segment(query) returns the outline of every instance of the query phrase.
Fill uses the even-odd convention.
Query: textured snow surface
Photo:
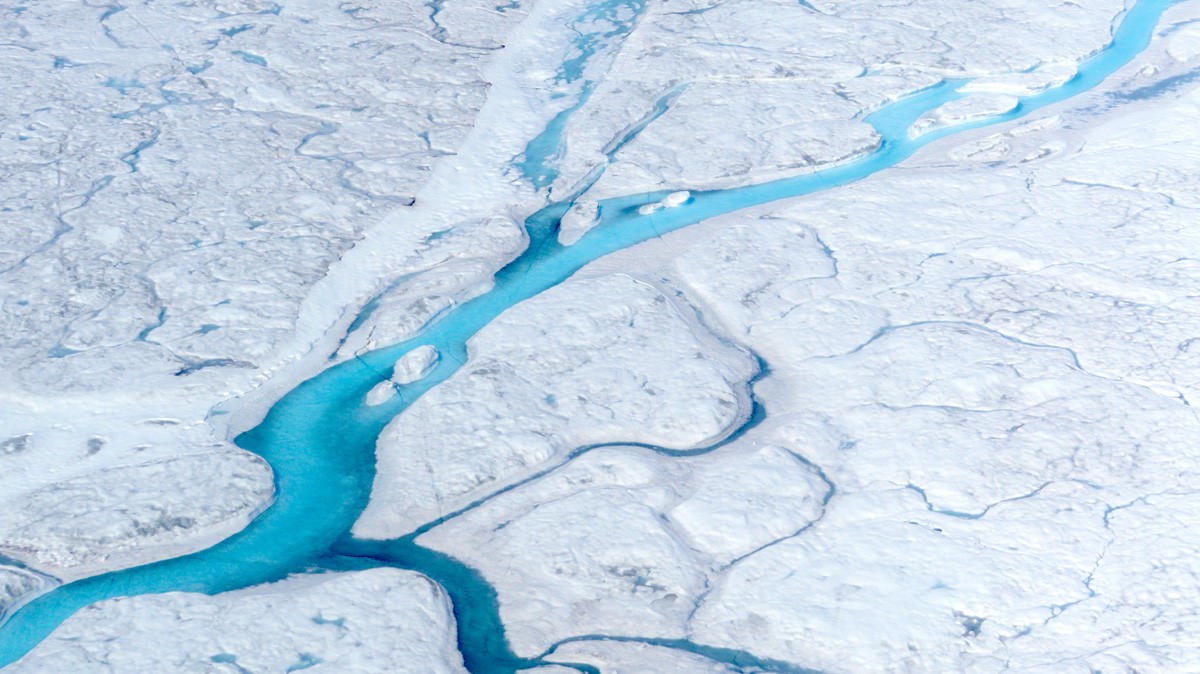
[[[661,647],[638,643],[603,641],[585,641],[565,644],[557,648],[551,655],[551,659],[563,662],[584,663],[600,668],[606,674],[643,674],[649,672],[675,672],[693,674],[736,674],[745,670],[732,666],[714,662],[703,657]],[[531,671],[537,674],[558,674],[547,667],[545,672],[540,669]]]
[[[512,491],[422,536],[418,542],[443,550],[482,570],[499,595],[508,638],[516,652],[533,656],[561,639],[581,634],[625,635],[635,623],[640,633],[681,638],[696,600],[708,590],[708,577],[738,557],[795,534],[818,518],[830,487],[808,464],[783,448],[768,446],[756,450],[743,448],[692,458],[677,458],[635,448],[602,448],[593,450],[547,476]],[[531,549],[539,553],[526,557],[521,551]]]
[[[993,76],[1008,80],[1004,93],[1034,90],[1063,79],[1063,73],[1108,42],[1112,20],[1126,5],[1120,0],[1059,4],[987,0],[958,3],[850,1],[731,0],[708,4],[647,3],[637,25],[603,73],[591,73],[595,89],[567,126],[564,151],[554,191],[563,194],[587,185],[599,167],[609,167],[588,194],[595,199],[661,189],[724,187],[791,175],[867,152],[878,144],[878,134],[860,118],[862,112],[946,78]],[[638,124],[653,119],[643,130]]]
[[[436,365],[440,356],[436,348],[425,344],[410,351],[397,360],[393,368],[393,373],[389,380],[380,383],[369,391],[366,398],[367,404],[374,405],[381,404],[390,398],[395,394],[396,386],[408,384],[427,376]]]
[[[411,338],[427,325],[460,303],[490,288],[492,272],[524,250],[528,243],[524,230],[508,216],[491,216],[457,223],[449,227],[442,227],[415,243],[412,254],[401,263],[409,272],[377,296],[368,316],[347,337],[339,349],[339,355],[344,356],[391,345]]]
[[[1045,64],[1026,71],[974,78],[962,86],[963,92],[984,92],[1022,96],[1029,96],[1043,91],[1048,88],[1061,85],[1071,79],[1078,71],[1075,63],[1064,62]]]
[[[214,596],[174,593],[110,600],[91,606],[68,621],[24,659],[5,670],[20,674],[71,673],[87,674],[149,672],[178,673],[279,673],[298,671],[365,674],[457,674],[466,672],[455,646],[455,625],[448,598],[438,586],[419,574],[389,568],[358,572],[296,577],[273,584]]]
[[[298,308],[311,284],[386,210],[410,200],[428,175],[429,162],[461,141],[485,95],[479,59],[431,41],[401,24],[419,23],[425,9],[418,3],[403,3],[383,7],[341,12],[324,5],[224,4],[218,2],[88,9],[44,2],[12,16],[7,27],[21,45],[4,64],[15,72],[5,102],[13,121],[6,135],[7,199],[30,204],[33,212],[6,209],[5,311],[10,319],[5,354],[17,382],[32,393],[111,389],[152,377],[170,391],[272,365],[294,330]],[[192,373],[177,380],[159,378],[182,370]]]
[[[469,217],[405,229],[379,222],[391,211],[405,211],[429,181],[432,167],[465,141],[486,98],[485,69],[493,51],[450,42],[419,1],[339,7],[324,3],[210,0],[194,2],[91,6],[56,1],[4,8],[0,150],[0,334],[0,548],[64,578],[198,549],[236,531],[271,501],[271,472],[226,440],[255,423],[273,399],[321,367],[361,305],[390,280],[338,271],[339,261],[374,229],[385,229],[388,254],[375,256],[397,274],[431,268],[472,249],[473,258],[439,267],[440,279],[425,278],[422,307],[477,291],[523,241],[516,224],[491,227],[488,237],[448,236],[429,242],[431,232],[489,224]],[[512,10],[491,21],[453,21],[493,47],[526,13]],[[216,450],[208,464],[167,460]],[[414,311],[409,330],[429,318]]]
[[[537,673],[558,674],[581,662],[610,673],[755,671],[1037,673],[1194,672],[1200,659],[1198,604],[1200,433],[1200,267],[1197,251],[1200,34],[1194,1],[1173,8],[1150,49],[1097,90],[1013,125],[966,133],[926,147],[902,165],[850,186],[729,214],[609,257],[552,290],[513,307],[470,340],[468,363],[390,423],[379,440],[374,491],[353,534],[384,539],[422,531],[418,542],[469,563],[495,590],[508,641],[519,656],[548,655]],[[49,2],[4,9],[0,159],[0,615],[61,581],[189,552],[231,535],[272,500],[270,468],[227,442],[298,381],[336,361],[404,339],[491,286],[494,272],[528,245],[519,223],[549,198],[580,194],[559,233],[570,244],[597,224],[602,198],[650,192],[683,209],[691,193],[794,175],[864,154],[880,142],[865,113],[944,79],[977,78],[914,126],[915,135],[1008,111],[1020,97],[1071,79],[1080,60],[1105,45],[1126,2],[727,0],[716,4],[525,2],[292,3],[208,1],[94,6]],[[217,596],[166,594],[105,601],[74,615],[12,672],[463,672],[447,596],[417,573],[378,570],[306,576]],[[395,365],[396,383],[420,376],[437,355],[421,349]],[[384,381],[369,402],[385,402],[393,385]]]
[[[747,353],[722,343],[698,323],[692,310],[649,283],[621,274],[568,282],[514,307],[478,333],[470,342],[470,363],[443,384],[428,393],[388,426],[378,440],[377,472],[371,501],[353,530],[358,537],[393,538],[564,460],[578,446],[633,441],[684,450],[718,441],[751,414],[745,383],[756,369]]]
[[[974,94],[964,98],[944,104],[937,109],[924,115],[913,124],[909,134],[914,137],[940,129],[1002,114],[1013,110],[1019,102],[1015,95],[1003,94]]]
[[[32,572],[26,569],[0,564],[0,619],[5,616],[18,606],[24,597],[35,595],[50,589],[56,584],[53,580],[43,575]]]
[[[597,202],[589,200],[582,200],[575,203],[562,218],[559,225],[559,241],[565,245],[573,244],[584,234],[598,223],[599,211],[599,206]]]
[[[689,641],[830,672],[991,672],[1192,671],[1200,650],[1195,614],[1195,488],[1200,459],[1194,448],[1200,422],[1191,405],[1199,394],[1192,342],[1200,330],[1193,219],[1200,191],[1191,174],[1200,159],[1200,137],[1177,121],[1200,114],[1200,93],[1153,86],[1149,69],[1118,79],[1119,91],[1091,95],[1078,111],[1046,115],[1006,131],[979,133],[919,156],[907,166],[851,187],[706,223],[707,240],[686,232],[635,259],[672,259],[677,280],[732,337],[757,352],[772,369],[753,389],[768,411],[768,419],[738,442],[778,442],[817,465],[838,490],[812,528],[736,561],[713,580],[685,627]],[[602,538],[606,516],[598,511],[557,535],[582,540]],[[673,638],[678,627],[628,628],[625,636]],[[503,563],[479,558],[480,568],[513,573]],[[579,636],[597,631],[593,623],[580,620]],[[693,244],[676,258],[681,241]]]
[[[418,540],[467,561],[495,587],[513,650],[620,672],[628,657],[653,671],[722,671],[700,648],[749,653],[755,658],[826,672],[994,672],[1191,671],[1200,654],[1194,606],[1198,538],[1194,537],[1200,420],[1191,407],[1200,391],[1192,344],[1200,329],[1192,212],[1200,200],[1192,169],[1200,162],[1200,136],[1179,121],[1200,115],[1200,93],[1170,80],[1178,39],[1147,55],[1153,66],[1126,69],[1107,89],[1009,128],[975,133],[928,149],[900,169],[839,190],[719,218],[602,262],[603,269],[662,267],[710,327],[754,351],[771,370],[752,387],[768,416],[734,442],[703,456],[680,458],[641,448],[597,448],[435,527]],[[612,294],[596,294],[589,309],[600,311]],[[777,461],[789,457],[797,473],[791,477]],[[554,338],[539,345],[553,354]]]
[[[0,512],[0,552],[62,578],[74,578],[148,562],[152,558],[175,556],[195,545],[212,544],[243,528],[269,501],[273,492],[270,469],[264,460],[245,452],[220,450],[151,461],[136,465],[108,468],[84,476],[45,485],[16,497],[13,505]]]

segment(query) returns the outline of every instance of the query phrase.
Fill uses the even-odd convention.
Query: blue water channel
[[[108,598],[174,591],[217,593],[279,580],[292,573],[391,566],[419,571],[442,585],[452,599],[459,628],[459,646],[469,669],[476,674],[508,674],[539,662],[512,654],[499,619],[495,592],[477,572],[450,557],[417,545],[412,537],[382,542],[354,541],[347,533],[367,503],[373,478],[375,440],[385,425],[429,389],[448,378],[467,360],[466,341],[505,310],[560,283],[589,262],[660,235],[724,213],[856,182],[903,161],[929,142],[964,130],[1010,121],[1093,88],[1146,47],[1161,14],[1174,0],[1140,0],[1123,18],[1110,46],[1084,63],[1078,75],[1058,88],[1022,99],[1017,108],[1003,115],[909,139],[907,129],[920,114],[960,97],[961,82],[945,82],[878,110],[865,119],[881,133],[881,146],[862,158],[814,173],[742,188],[696,193],[687,205],[646,216],[637,215],[638,206],[657,201],[663,194],[644,194],[602,202],[600,224],[571,247],[557,243],[557,222],[570,203],[552,204],[526,220],[531,245],[520,257],[497,273],[493,290],[449,312],[415,338],[334,366],[300,385],[279,401],[259,426],[235,438],[236,444],[265,458],[275,470],[277,501],[240,533],[208,549],[190,555],[70,583],[40,597],[18,610],[0,629],[0,666],[22,657],[76,610]],[[443,356],[429,377],[401,388],[390,402],[373,408],[362,404],[367,391],[387,377],[397,357],[424,343],[435,346]],[[786,663],[757,660],[750,654],[674,641],[648,640],[644,642],[679,648],[756,671],[805,672]],[[596,672],[592,666],[576,665],[577,671]]]
[[[587,5],[582,14],[568,25],[575,35],[571,42],[571,52],[560,66],[552,81],[555,86],[570,86],[582,80],[574,103],[556,115],[538,135],[529,141],[522,156],[515,161],[515,165],[534,186],[540,189],[550,186],[558,177],[556,162],[561,156],[566,128],[569,121],[588,102],[596,84],[595,79],[582,79],[597,55],[612,50],[630,34],[645,9],[645,0],[598,0]],[[566,92],[556,92],[551,99],[566,97]]]

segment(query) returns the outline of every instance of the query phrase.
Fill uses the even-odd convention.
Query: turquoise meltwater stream
[[[385,425],[427,390],[451,376],[466,360],[466,341],[505,310],[558,284],[593,260],[702,220],[741,209],[856,182],[899,163],[925,145],[954,133],[1013,120],[1091,89],[1147,47],[1159,18],[1174,0],[1139,0],[1123,17],[1109,46],[1082,64],[1077,76],[1059,87],[1025,98],[1009,113],[911,138],[907,129],[923,113],[962,96],[959,82],[947,81],[880,109],[866,118],[882,135],[880,147],[859,159],[805,175],[740,188],[696,193],[686,205],[638,216],[637,207],[657,201],[663,193],[632,196],[602,202],[600,224],[571,247],[557,243],[557,222],[570,203],[552,204],[525,221],[531,243],[523,255],[497,273],[493,290],[452,310],[416,338],[330,368],[298,386],[275,405],[258,427],[235,438],[238,445],[265,458],[275,470],[278,494],[275,503],[238,534],[206,550],[186,556],[70,583],[43,595],[20,609],[0,628],[0,665],[7,665],[27,653],[73,613],[92,603],[109,598],[175,591],[217,593],[270,582],[298,572],[392,566],[420,571],[444,586],[453,600],[459,628],[459,645],[469,669],[476,674],[510,673],[539,661],[517,657],[509,649],[498,614],[495,593],[476,572],[448,556],[417,546],[411,537],[387,542],[350,541],[347,533],[367,503],[374,473],[374,442]],[[424,343],[435,346],[443,356],[430,377],[403,387],[392,401],[374,408],[363,405],[364,394],[386,377],[397,357]],[[736,665],[771,671],[806,671],[783,663],[760,661],[745,653],[676,642],[661,642]],[[582,672],[597,671],[589,666],[571,665]]]

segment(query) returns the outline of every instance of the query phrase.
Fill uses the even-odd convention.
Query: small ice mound
[[[440,355],[435,347],[428,345],[422,345],[406,353],[398,359],[393,369],[393,373],[390,379],[380,382],[367,393],[365,403],[371,407],[385,403],[395,395],[397,386],[409,384],[422,379],[430,373],[439,361]]]
[[[682,205],[686,203],[691,199],[691,195],[689,191],[683,190],[670,193],[659,202],[665,208],[674,208]]]
[[[654,203],[646,204],[638,208],[638,213],[643,216],[652,214],[664,208],[675,208],[685,204],[691,199],[691,193],[685,190],[681,190],[669,194],[659,201]]]
[[[560,220],[558,239],[560,244],[565,246],[574,244],[576,242],[599,222],[600,208],[598,202],[593,200],[582,200],[575,203]]]
[[[1177,24],[1167,45],[1167,53],[1178,62],[1186,62],[1200,55],[1200,27],[1195,24]]]
[[[396,393],[395,385],[389,380],[384,380],[371,389],[367,394],[365,398],[365,403],[369,406],[378,406],[390,400]]]
[[[972,94],[960,99],[948,102],[932,111],[926,113],[914,122],[909,131],[909,137],[915,138],[940,129],[963,124],[1005,114],[1016,108],[1020,102],[1016,96],[1000,94]]]
[[[439,352],[431,345],[422,345],[404,354],[395,364],[391,381],[399,385],[409,384],[425,377],[430,373],[439,360]]]
[[[980,93],[1001,94],[1015,96],[1032,96],[1043,92],[1050,88],[1063,85],[1078,73],[1075,63],[1047,63],[1026,72],[1003,74],[973,79],[962,86],[959,90],[963,93]]]

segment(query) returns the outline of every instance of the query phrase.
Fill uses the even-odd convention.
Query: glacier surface
[[[966,2],[592,2],[282,4],[221,1],[77,7],[52,2],[6,9],[3,187],[3,409],[0,419],[0,619],[25,612],[30,626],[74,582],[229,542],[296,482],[233,441],[260,423],[288,444],[267,413],[329,373],[364,373],[343,391],[345,435],[325,440],[354,475],[328,475],[358,519],[340,543],[261,575],[279,582],[211,595],[178,592],[106,599],[78,612],[10,668],[20,672],[196,671],[629,672],[1188,672],[1198,660],[1195,481],[1200,313],[1194,231],[1200,139],[1188,121],[1200,114],[1200,6],[1170,2],[1143,52],[1090,91],[1030,112],[1037,95],[1080,81],[1121,22],[1150,4],[1106,0],[1050,6],[1019,0]],[[958,88],[902,131],[924,147],[892,169],[871,171],[803,196],[737,187],[842,169],[888,148],[891,104]],[[541,280],[537,260],[599,247],[621,226],[655,233],[523,298]],[[421,342],[495,293],[511,299],[454,348]],[[252,551],[269,559],[288,545],[281,537]],[[383,431],[360,443],[356,423]]]
[[[455,647],[453,614],[446,594],[435,584],[418,574],[390,569],[376,569],[361,572],[299,576],[265,586],[213,596],[176,593],[115,599],[97,604],[69,620],[31,656],[5,669],[19,673],[68,672],[291,672],[309,669],[320,672],[464,674],[462,659]]]

